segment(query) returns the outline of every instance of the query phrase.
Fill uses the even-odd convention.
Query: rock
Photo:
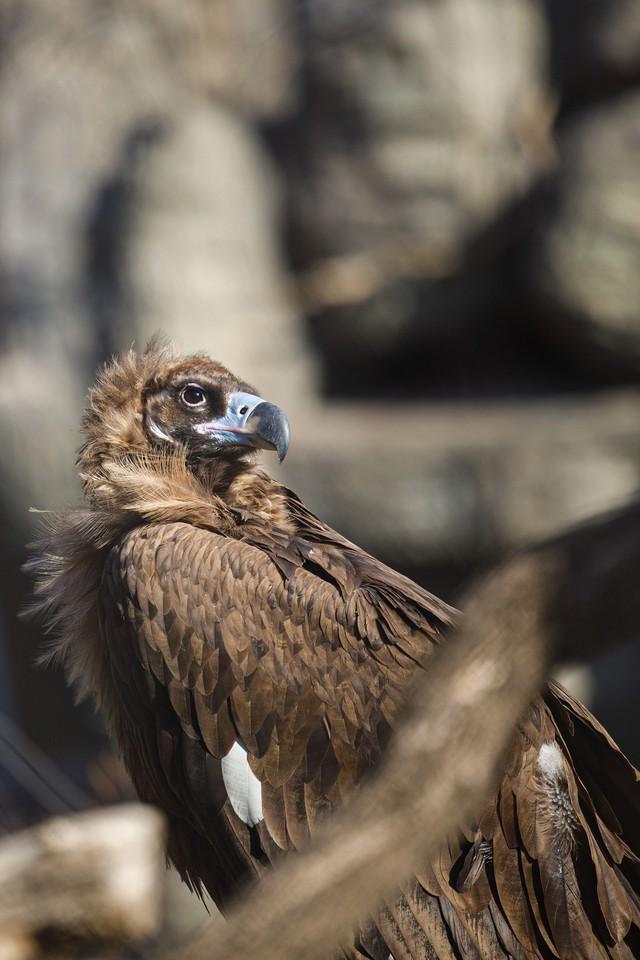
[[[551,71],[554,87],[560,91],[565,109],[571,110],[590,101],[637,83],[640,73],[640,8],[635,0],[609,0],[605,3],[586,4],[581,0],[546,0],[545,4],[549,25],[551,45]]]
[[[295,88],[291,78],[295,60],[284,0],[185,1],[145,0],[141,3],[63,0],[53,6],[46,0],[27,0],[19,5],[4,4],[0,24],[3,47],[3,96],[0,102],[0,196],[3,340],[0,361],[0,439],[7,454],[4,487],[14,513],[24,515],[28,505],[57,507],[67,500],[74,452],[79,442],[77,426],[84,393],[102,353],[131,342],[129,334],[121,345],[110,334],[115,315],[123,312],[110,276],[100,271],[106,256],[99,229],[92,229],[107,183],[130,175],[133,149],[156,124],[169,123],[198,104],[204,109],[217,100],[246,117],[268,116],[287,108]],[[40,456],[24,457],[25,440]],[[9,413],[18,392],[22,402]],[[122,237],[111,237],[118,251]]]
[[[335,16],[335,3],[307,1],[305,8],[316,11],[317,26],[307,34],[307,91],[296,134],[300,146],[291,148],[291,133],[285,139],[281,158],[288,172],[292,224],[291,253],[301,271],[301,286],[310,313],[346,307],[336,318],[322,314],[322,322],[349,328],[349,340],[366,353],[370,344],[384,355],[412,325],[429,328],[443,322],[437,311],[422,310],[416,283],[455,276],[470,238],[526,189],[549,158],[547,101],[544,94],[545,32],[537,5],[526,0],[504,0],[489,6],[479,0],[453,0],[428,4],[415,0],[386,4],[360,2],[344,6],[361,30]],[[461,317],[474,312],[472,297],[459,308]]]
[[[188,114],[168,129],[147,155],[131,185],[133,207],[123,265],[130,306],[126,326],[119,335],[123,343],[132,332],[142,344],[158,329],[173,338],[183,350],[206,350],[259,389],[262,394],[287,406],[295,422],[296,413],[315,400],[316,377],[276,244],[278,209],[277,182],[266,157],[244,123],[223,109],[211,107]]]
[[[106,941],[139,940],[157,933],[160,925],[165,877],[165,823],[160,813],[147,805],[129,804],[50,819],[28,830],[14,833],[0,840],[0,929],[13,931],[25,937],[35,936],[44,931]]]
[[[410,404],[394,403],[329,405],[320,416],[303,423],[285,463],[287,483],[328,523],[387,562],[402,569],[454,568],[461,560],[475,565],[526,543],[552,535],[567,526],[620,504],[640,487],[640,441],[637,428],[640,394],[630,390],[589,399],[539,400],[534,404],[510,399],[502,403]]]
[[[596,369],[630,373],[640,371],[640,165],[637,160],[640,142],[640,94],[634,93],[585,115],[564,130],[560,143],[560,168],[552,186],[552,196],[542,221],[539,240],[530,259],[530,278],[537,302],[534,313],[541,329],[568,353]]]
[[[473,0],[456,0],[426,6],[416,0],[401,0],[378,21],[377,29],[343,44],[319,45],[311,53],[312,92],[305,121],[312,147],[305,172],[312,180],[307,202],[298,197],[307,230],[318,256],[378,248],[394,239],[401,243],[415,238],[436,248],[458,243],[526,185],[540,157],[524,140],[519,125],[540,86],[544,55],[544,33],[534,4],[503,0],[488,14],[485,5]]]
[[[114,350],[129,347],[136,331],[116,324],[125,317],[128,305],[121,286],[126,233],[134,199],[131,184],[161,131],[197,111],[223,111],[243,127],[235,140],[250,143],[249,123],[289,108],[294,92],[295,51],[290,42],[288,0],[140,0],[139,4],[124,0],[8,0],[0,5],[3,95],[0,99],[0,260],[1,264],[0,441],[4,452],[0,503],[3,537],[2,619],[6,624],[6,650],[15,711],[32,737],[53,752],[73,754],[78,763],[95,728],[87,713],[80,723],[60,679],[34,668],[42,640],[40,627],[15,618],[26,604],[25,581],[18,574],[26,542],[34,538],[29,508],[59,509],[79,498],[74,459],[80,442],[79,419],[97,365]],[[264,248],[267,223],[259,184],[240,184],[234,195],[241,200],[244,186],[260,212],[253,216],[247,205],[239,208],[260,233],[251,250]],[[266,289],[266,280],[240,276],[248,295]],[[259,277],[274,275],[276,257],[272,252]],[[209,155],[203,175],[213,180],[217,157]],[[181,303],[188,315],[189,290],[183,286]],[[278,273],[282,303],[287,298]],[[207,346],[205,336],[190,344]],[[283,362],[297,363],[285,352]],[[266,315],[277,308],[265,303]],[[172,272],[174,287],[182,279]],[[55,726],[45,719],[55,714]]]

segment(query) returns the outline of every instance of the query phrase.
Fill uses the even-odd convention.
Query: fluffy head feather
[[[133,458],[137,466],[149,475],[154,463],[160,463],[159,472],[166,478],[171,471],[167,466],[167,462],[184,463],[186,452],[184,445],[177,441],[173,449],[157,442],[150,417],[161,405],[172,384],[181,379],[205,378],[218,384],[222,394],[241,389],[251,392],[253,388],[236,378],[226,367],[202,354],[179,357],[168,343],[155,338],[141,354],[131,350],[107,364],[89,393],[88,404],[82,420],[82,427],[85,439],[77,460],[85,494],[91,501],[111,505],[120,502],[125,476],[121,468],[117,479],[112,476],[115,466],[121,467]],[[252,454],[244,449],[241,458],[229,451],[218,459],[235,465],[238,473],[251,466]]]
[[[88,508],[48,515],[46,533],[33,547],[34,558],[26,567],[36,580],[36,609],[55,638],[44,659],[60,658],[80,698],[97,693],[100,708],[109,716],[110,704],[100,695],[111,688],[106,680],[108,668],[103,647],[97,643],[97,596],[106,554],[127,530],[143,522],[186,522],[198,527],[225,531],[237,521],[238,511],[261,513],[265,520],[289,529],[291,525],[283,494],[253,463],[253,451],[219,451],[219,455],[194,463],[184,443],[156,443],[147,423],[148,408],[176,379],[202,377],[221,383],[221,390],[253,389],[233,376],[227,368],[201,354],[179,357],[170,345],[155,338],[142,354],[131,350],[107,364],[90,392],[82,423],[85,440],[77,458]]]

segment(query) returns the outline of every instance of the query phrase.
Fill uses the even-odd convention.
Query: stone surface
[[[158,329],[173,338],[183,350],[207,350],[271,399],[287,405],[295,419],[297,411],[314,402],[316,387],[315,370],[276,243],[279,193],[274,171],[245,125],[224,109],[210,107],[189,113],[170,127],[148,154],[131,186],[133,207],[123,268],[130,307],[118,337],[123,343],[133,334],[142,344]]]
[[[14,833],[0,841],[0,927],[36,936],[44,930],[55,930],[58,934],[114,941],[138,940],[156,934],[160,926],[165,872],[165,823],[161,814],[148,805],[130,804],[49,819],[29,830]]]
[[[537,321],[543,330],[583,363],[640,372],[640,127],[640,93],[631,93],[616,102],[594,110],[564,129],[560,142],[561,163],[531,263],[532,285],[538,297]]]
[[[525,191],[549,159],[547,103],[544,95],[545,33],[537,5],[527,0],[503,0],[490,6],[479,0],[452,0],[428,4],[414,0],[391,4],[355,3],[355,27],[342,38],[339,19],[331,35],[333,4],[307,4],[311,9],[328,7],[327,22],[317,15],[318,26],[307,37],[306,92],[298,129],[286,139],[281,160],[287,170],[293,235],[292,255],[302,271],[302,291],[309,310],[317,312],[343,306],[345,311],[322,319],[325,324],[349,326],[351,344],[361,352],[389,350],[413,324],[427,328],[444,322],[437,309],[420,310],[424,292],[415,284],[449,276],[458,269],[470,237]],[[461,297],[458,306],[467,319],[474,317],[474,299]]]
[[[476,564],[503,552],[558,531],[568,525],[622,503],[640,487],[640,438],[637,427],[640,410],[640,394],[633,390],[582,400],[458,404],[433,406],[381,404],[331,406],[304,424],[294,437],[283,471],[287,481],[320,516],[350,538],[391,562],[407,569],[460,563],[460,558]]]
[[[34,668],[43,638],[36,624],[17,619],[31,589],[20,572],[25,544],[35,534],[29,508],[59,509],[80,497],[73,461],[80,442],[79,418],[97,366],[113,351],[129,347],[136,334],[123,284],[126,241],[143,161],[164,130],[180,130],[183,118],[208,110],[228,114],[227,128],[236,127],[236,153],[249,175],[263,176],[251,124],[289,108],[296,55],[288,29],[291,22],[287,0],[188,0],[176,4],[165,0],[112,0],[0,0],[3,96],[0,100],[0,336],[0,435],[1,605],[12,694],[11,704],[28,733],[64,762],[79,764],[89,742],[99,740],[97,724],[84,712],[80,724],[60,675]],[[245,289],[265,296],[264,324],[281,303],[290,328],[295,319],[276,267],[278,255],[271,250],[255,284],[239,270],[238,306]],[[264,250],[270,225],[268,175],[263,182],[236,184],[235,199],[254,198],[256,215],[244,204],[253,251]],[[189,156],[190,171],[199,164],[205,177],[217,182],[217,156]],[[193,329],[192,346],[216,346]],[[183,284],[180,303],[188,316],[190,289]],[[203,214],[197,203],[188,209],[197,217]],[[272,278],[280,292],[266,293]],[[251,239],[252,229],[260,231],[260,241]],[[56,725],[46,722],[46,716],[56,715]],[[242,242],[234,249],[242,259]]]
[[[544,0],[549,26],[551,50],[551,69],[554,88],[558,90],[569,110],[594,99],[637,84],[640,77],[640,8],[634,0],[610,0],[588,3],[583,0]]]
[[[198,105],[204,110],[215,99],[245,118],[270,115],[288,107],[295,58],[284,0],[233,0],[190,0],[178,4],[149,0],[136,4],[118,0],[106,6],[99,0],[30,0],[20,5],[6,1],[0,5],[0,33],[3,45],[3,96],[0,101],[0,230],[2,351],[0,355],[0,441],[7,453],[3,483],[13,510],[23,513],[28,505],[60,506],[69,495],[70,468],[79,439],[76,425],[86,388],[103,353],[130,344],[130,333],[118,342],[110,329],[124,308],[113,285],[113,267],[123,236],[105,237],[101,205],[115,204],[114,181],[122,195],[140,152],[155,129],[175,121]],[[209,178],[218,158],[190,157],[191,167],[200,162]],[[26,437],[42,458],[23,455]],[[260,185],[244,183],[253,197],[260,195]],[[111,231],[127,226],[119,221]],[[23,402],[13,404],[19,392]],[[57,434],[55,447],[48,439]],[[26,380],[31,390],[20,389]]]

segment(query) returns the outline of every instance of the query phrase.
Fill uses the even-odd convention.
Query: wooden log
[[[38,946],[35,940],[27,935],[18,931],[0,930],[0,960],[33,960],[38,954]]]
[[[149,806],[127,804],[48,820],[33,828],[9,835],[0,842],[0,932],[4,937],[2,956],[10,956],[9,944],[27,943],[30,936],[46,930],[91,940],[137,940],[155,934],[159,925],[165,879],[164,844],[164,822],[160,813]]]

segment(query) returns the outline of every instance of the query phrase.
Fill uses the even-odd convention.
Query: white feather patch
[[[554,842],[557,852],[569,853],[575,841],[575,834],[579,824],[567,786],[567,772],[563,755],[557,743],[547,740],[540,748],[537,761],[538,767],[542,775],[548,800],[546,811],[554,830]],[[545,808],[543,804],[542,810],[543,816]]]
[[[557,744],[551,740],[542,744],[540,748],[537,761],[539,769],[545,778],[551,780],[557,780],[565,774],[564,761],[560,750]]]
[[[247,753],[239,743],[235,741],[230,751],[221,761],[223,781],[231,804],[238,817],[249,826],[254,826],[263,819],[261,789],[261,784],[249,766]]]

